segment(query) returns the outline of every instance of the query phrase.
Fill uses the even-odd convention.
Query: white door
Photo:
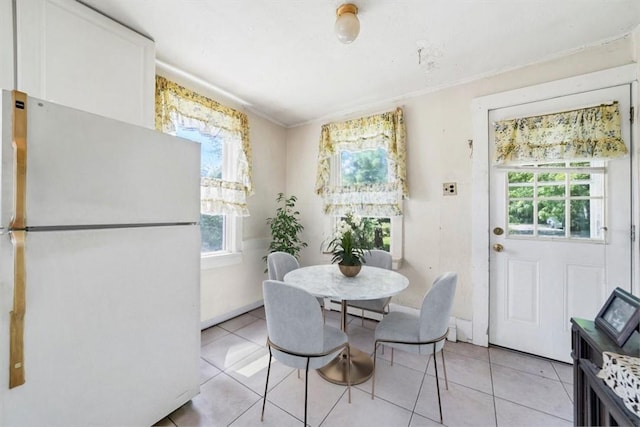
[[[490,343],[567,362],[571,362],[570,318],[575,317],[594,319],[609,294],[617,287],[630,291],[632,263],[630,231],[631,225],[631,160],[628,156],[620,159],[577,163],[567,162],[550,165],[513,168],[490,166],[490,324],[489,337]],[[493,123],[499,120],[553,113],[618,101],[622,125],[622,135],[630,153],[630,85],[615,87],[490,111],[490,150],[494,144]]]

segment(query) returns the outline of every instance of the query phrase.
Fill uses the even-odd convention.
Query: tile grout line
[[[491,353],[487,347],[487,353],[488,357],[490,374],[491,384],[491,392],[494,412],[495,426],[498,427],[498,419],[496,401],[495,390],[493,374],[493,365],[491,361]]]
[[[408,427],[410,427],[415,413],[422,388],[423,388],[429,365],[430,357],[426,364],[425,371],[424,369],[422,380],[413,406],[409,420]]]
[[[491,377],[492,383],[494,405],[494,409],[496,412],[496,424],[497,422],[497,414],[496,399],[500,399],[518,406],[562,420],[572,422],[572,421],[554,414],[549,413],[540,409],[528,406],[521,403],[504,398],[495,396],[495,389],[493,389],[493,363],[490,362]],[[522,370],[510,366],[502,365],[504,364],[495,363],[499,367],[509,369],[527,375],[529,375],[540,378],[544,380],[553,381],[559,382],[562,387],[563,383],[559,381]],[[560,378],[551,362],[550,363],[556,375]],[[488,356],[491,358],[490,351]],[[566,394],[566,389],[563,387],[564,390]]]

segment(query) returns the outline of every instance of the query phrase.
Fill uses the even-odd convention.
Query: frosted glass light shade
[[[360,24],[357,15],[357,6],[350,4],[346,4],[339,7],[336,13],[337,17],[334,28],[337,38],[343,43],[347,44],[353,42],[358,36],[360,29]]]

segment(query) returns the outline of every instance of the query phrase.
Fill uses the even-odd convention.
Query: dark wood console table
[[[596,327],[594,321],[572,318],[572,353],[574,377],[574,426],[640,426],[640,419],[625,407],[621,399],[601,379],[596,377],[597,372],[601,369],[603,363],[602,352],[607,351],[634,357],[640,357],[640,336],[637,331],[631,336],[624,346],[620,347],[601,330]]]

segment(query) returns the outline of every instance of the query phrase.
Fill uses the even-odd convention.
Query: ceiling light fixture
[[[358,10],[357,6],[350,4],[343,4],[338,7],[336,11],[335,34],[341,43],[348,44],[354,41],[358,36],[360,28],[360,24],[357,16]]]

